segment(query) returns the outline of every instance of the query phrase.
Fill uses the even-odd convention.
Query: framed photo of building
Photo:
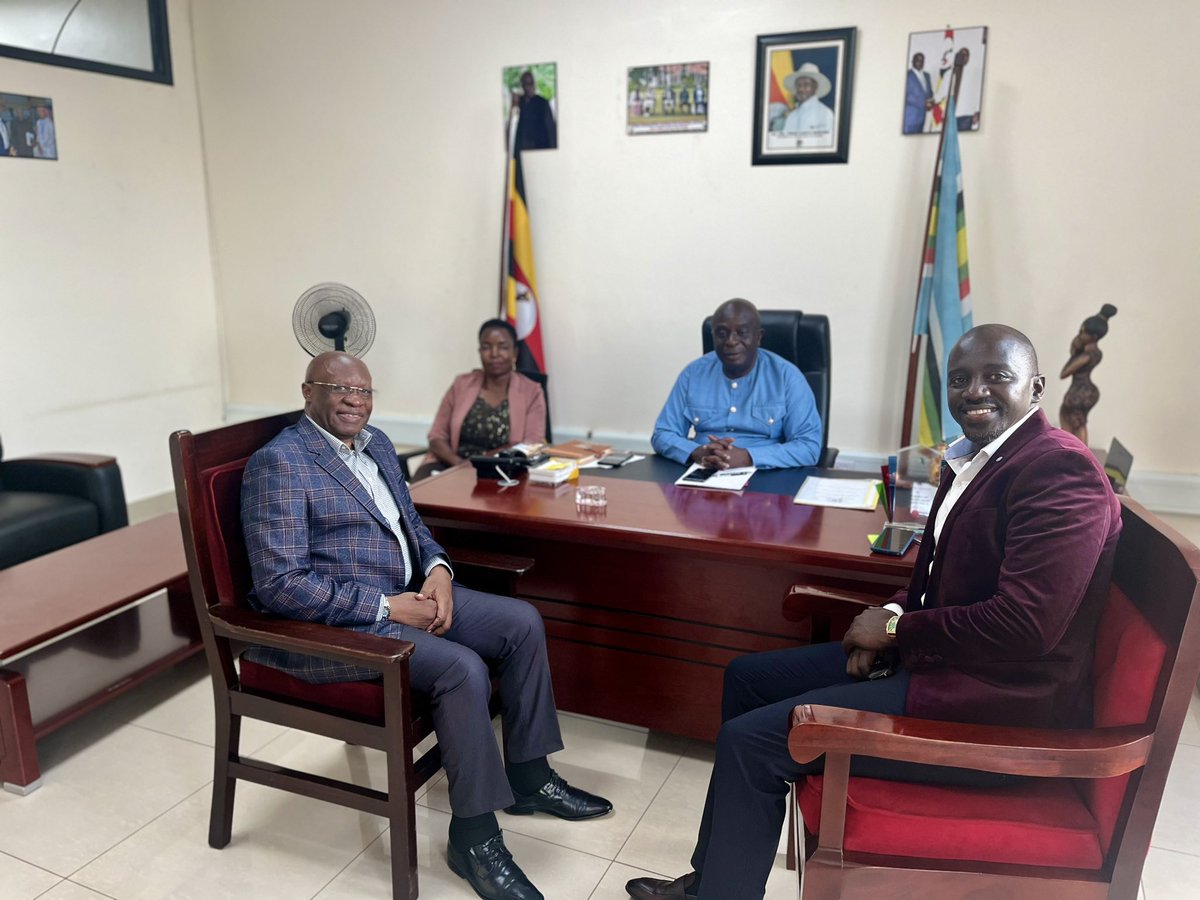
[[[707,131],[709,88],[709,62],[694,63],[631,67],[627,73],[627,135]]]
[[[911,33],[909,37],[902,126],[902,134],[936,134],[942,131],[956,57],[963,61],[955,106],[956,123],[959,132],[979,131],[982,115],[983,81],[987,44],[987,28],[983,26]]]
[[[758,36],[756,46],[756,83],[752,163],[756,165],[810,163],[844,163],[848,161],[856,27],[830,30]]]

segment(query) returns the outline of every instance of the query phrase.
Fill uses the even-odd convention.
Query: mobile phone
[[[707,480],[717,473],[718,469],[702,468],[698,468],[681,478],[680,481],[695,482],[703,482]]]
[[[892,676],[895,672],[898,656],[894,648],[887,648],[879,652],[869,671],[868,680],[876,680]]]
[[[629,461],[635,455],[631,452],[614,452],[607,455],[597,461],[597,465],[608,467],[618,467]]]
[[[902,556],[916,539],[916,535],[912,529],[902,528],[888,524],[883,529],[871,546],[872,552],[898,556]]]

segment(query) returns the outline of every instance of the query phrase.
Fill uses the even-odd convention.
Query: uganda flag
[[[517,367],[520,371],[545,373],[536,276],[533,257],[529,217],[526,203],[522,168],[519,149],[513,146],[509,156],[505,250],[506,256],[501,294],[501,316],[515,328],[519,341]]]
[[[799,67],[790,51],[771,51],[770,58],[771,77],[769,88],[769,103],[774,104],[781,104],[790,109],[795,105],[795,96],[783,86],[785,78]]]

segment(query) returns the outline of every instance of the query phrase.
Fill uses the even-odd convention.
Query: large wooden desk
[[[607,487],[608,509],[594,514],[576,508],[573,483],[555,488],[522,483],[507,489],[492,481],[478,481],[471,466],[461,466],[413,486],[412,495],[423,518],[445,546],[476,548],[533,557],[537,564],[521,579],[518,594],[538,606],[546,624],[556,697],[560,708],[709,740],[717,733],[723,667],[734,657],[747,652],[788,647],[810,639],[809,624],[787,621],[782,600],[791,584],[872,593],[884,598],[908,581],[915,550],[902,559],[869,554],[866,535],[879,529],[884,514],[797,506],[791,500],[804,471],[757,473],[749,491],[741,495],[673,486],[683,467],[653,457],[613,473],[583,473],[580,483]]]

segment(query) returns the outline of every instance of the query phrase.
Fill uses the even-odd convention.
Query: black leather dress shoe
[[[487,900],[544,900],[543,894],[535,888],[514,860],[504,844],[502,834],[498,834],[488,840],[465,851],[458,850],[453,843],[448,844],[447,857],[448,865],[454,873],[465,879],[478,896]]]
[[[551,769],[551,778],[537,793],[528,795],[515,794],[516,802],[504,811],[513,815],[526,815],[538,812],[544,812],[568,820],[589,819],[605,815],[612,810],[612,804],[605,799],[569,785],[555,772]]]
[[[686,898],[696,896],[685,891],[693,885],[695,878],[695,873],[691,872],[672,881],[646,877],[630,880],[626,885],[626,889],[630,897],[636,900],[659,900],[659,898]]]

